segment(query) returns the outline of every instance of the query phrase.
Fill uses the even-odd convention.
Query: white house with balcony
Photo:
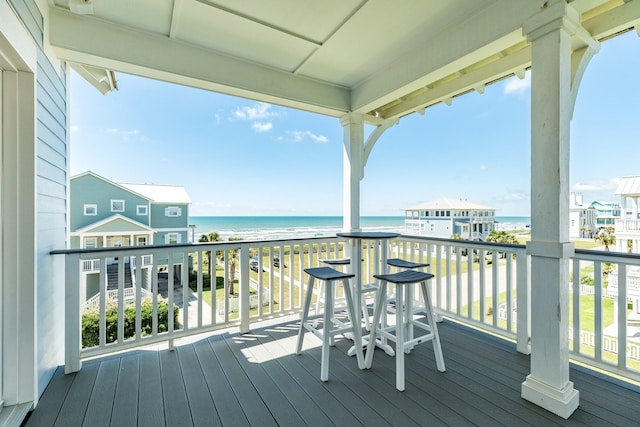
[[[569,219],[570,233],[570,238],[591,238],[597,229],[596,226],[596,210],[593,205],[584,203],[582,193],[571,193],[570,196]]]
[[[621,208],[621,213],[615,222],[616,250],[620,252],[627,252],[631,247],[631,252],[636,253],[640,253],[640,210],[639,206],[640,194],[640,176],[630,176],[622,178],[616,190],[615,194],[620,196],[621,200],[620,204]]]
[[[407,233],[434,237],[449,238],[453,235],[460,235],[463,239],[472,240],[485,240],[489,233],[496,228],[495,213],[495,208],[473,203],[463,199],[443,198],[405,208],[405,229]]]

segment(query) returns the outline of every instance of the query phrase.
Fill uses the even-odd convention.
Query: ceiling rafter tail
[[[263,26],[287,35],[312,44],[318,47],[322,46],[322,43],[312,39],[299,33],[288,30],[280,26],[275,25],[263,20],[257,19],[249,15],[241,13],[236,10],[223,6],[219,4],[215,4],[207,0],[196,0],[198,2],[229,14],[252,22]]]
[[[385,110],[385,115],[387,118],[404,116],[408,111],[412,112],[421,108],[428,107],[442,101],[443,99],[472,90],[479,85],[488,85],[526,69],[530,68],[531,58],[531,47],[527,46],[522,49],[509,55],[500,61],[495,61],[469,72],[461,77],[447,82],[419,95],[409,98],[405,102],[391,107]]]
[[[602,14],[586,20],[582,22],[582,27],[584,27],[595,40],[605,40],[612,35],[631,28],[640,22],[640,1],[635,0],[627,2],[622,5]]]
[[[176,34],[179,29],[178,26],[179,18],[181,14],[184,0],[174,0],[171,17],[170,28],[168,36],[172,39],[176,38]]]

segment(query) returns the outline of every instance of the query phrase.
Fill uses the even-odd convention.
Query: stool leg
[[[365,369],[371,368],[376,339],[376,331],[380,323],[380,319],[383,309],[386,311],[386,301],[384,297],[386,294],[387,281],[380,281],[380,284],[376,294],[374,309],[374,315],[372,323],[371,321],[371,326],[365,358]]]
[[[420,284],[425,304],[426,317],[434,337],[432,341],[436,360],[437,368],[440,372],[445,372],[445,365],[437,327],[437,323],[434,318],[433,308],[428,287],[425,280]]]
[[[412,321],[413,317],[413,308],[414,288],[413,283],[409,283],[404,286],[406,287],[405,302],[406,307],[405,312],[406,336],[406,340],[409,341],[414,338],[414,330]],[[408,354],[412,350],[412,346],[411,348],[406,348],[405,351]]]
[[[406,326],[404,320],[405,317],[403,301],[404,293],[403,285],[396,284],[396,339],[396,348],[395,352],[396,362],[396,388],[400,391],[404,391],[405,387],[404,355],[405,337],[405,332]]]
[[[333,281],[326,281],[325,286],[325,300],[323,321],[322,342],[321,365],[321,381],[325,382],[328,380],[329,360],[329,348],[332,341],[332,336],[331,332],[332,328],[333,298]]]
[[[303,310],[302,315],[298,337],[297,347],[296,354],[301,354],[301,353],[306,325],[308,321],[309,312],[313,290],[314,278],[310,275],[307,288],[307,293]]]
[[[353,338],[356,355],[358,366],[360,369],[364,369],[364,358],[362,346],[361,324],[359,320],[356,316],[354,300],[349,283],[347,279],[343,279],[343,283],[347,304],[347,309],[351,320],[351,324],[353,331]]]

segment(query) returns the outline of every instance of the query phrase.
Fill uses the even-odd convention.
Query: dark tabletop
[[[335,234],[339,237],[348,238],[373,239],[389,239],[398,237],[401,233],[385,232],[372,232],[362,231],[360,232],[339,232]]]

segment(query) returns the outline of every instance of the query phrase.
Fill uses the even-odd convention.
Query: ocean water
[[[282,239],[300,237],[317,237],[332,236],[343,229],[343,221],[341,216],[193,216],[189,218],[189,223],[195,225],[195,241],[199,241],[200,235],[215,231],[225,240],[232,236],[248,240],[259,240]],[[367,231],[384,231],[405,232],[404,216],[363,216],[361,220],[361,229]],[[496,217],[499,229],[525,229],[530,223],[530,217],[512,216]]]

